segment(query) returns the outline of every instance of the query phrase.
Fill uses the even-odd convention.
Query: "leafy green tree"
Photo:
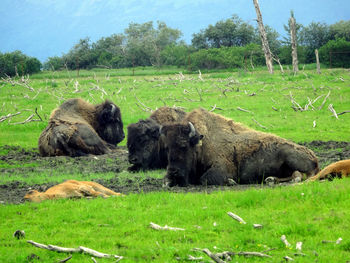
[[[157,28],[155,29],[152,21],[141,24],[130,23],[128,28],[125,31],[127,39],[127,43],[126,47],[128,60],[131,65],[145,66],[152,65],[161,66],[161,52],[165,47],[169,45],[176,44],[181,35],[181,31],[167,27],[167,25],[163,22],[157,22]]]
[[[0,52],[0,75],[3,76],[14,76],[18,75],[21,76],[27,74],[31,74],[36,73],[40,71],[42,66],[40,61],[34,57],[30,57],[24,54],[20,51],[15,51],[13,52],[1,54]]]
[[[323,23],[316,22],[312,22],[307,26],[302,27],[300,31],[300,45],[304,46],[305,47],[306,55],[306,62],[308,63],[315,62],[315,49],[318,49],[325,44],[331,39],[330,31],[330,27],[327,24]]]
[[[54,70],[52,71],[61,70],[63,67],[64,69],[64,61],[62,57],[55,56],[53,57],[49,57],[45,63],[44,62],[43,69],[46,70]]]
[[[125,47],[126,37],[122,34],[114,34],[109,37],[103,38],[92,44],[92,49],[97,57],[97,62],[98,66],[101,65],[109,67],[118,68],[124,66],[125,54]]]
[[[90,38],[87,37],[83,39],[80,39],[78,43],[67,53],[69,54],[64,55],[63,58],[66,64],[69,69],[86,69],[91,68],[97,64],[97,57],[95,53],[93,51],[91,42]]]
[[[330,34],[332,39],[343,38],[348,41],[350,41],[350,20],[346,21],[342,20],[332,25],[330,25]]]
[[[214,48],[226,47],[235,46],[244,46],[254,41],[255,35],[254,27],[242,21],[237,15],[233,15],[230,19],[218,21],[215,25],[209,25],[205,30],[201,30],[198,34],[193,34],[192,44],[196,49],[207,48],[209,47]]]

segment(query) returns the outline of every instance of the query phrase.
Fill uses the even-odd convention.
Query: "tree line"
[[[44,70],[77,69],[88,69],[96,67],[111,68],[120,68],[142,66],[161,66],[168,65],[184,67],[190,70],[222,68],[251,67],[264,65],[264,55],[261,48],[261,42],[258,29],[243,20],[237,14],[225,20],[221,20],[193,35],[190,46],[181,40],[182,32],[177,29],[170,28],[163,22],[130,23],[123,33],[117,34],[102,38],[93,43],[89,38],[80,39],[78,43],[73,46],[68,53],[61,56],[50,57],[42,66]],[[321,63],[335,67],[350,67],[350,20],[348,21],[340,21],[331,25],[318,22],[313,22],[306,26],[296,23],[298,59],[300,63],[315,63],[315,49],[319,49]],[[283,64],[292,64],[290,37],[289,32],[289,25],[285,25],[285,29],[288,33],[286,38],[280,39],[278,32],[269,26],[265,26],[268,41],[272,53]],[[20,51],[10,53],[0,54],[0,74],[15,75],[14,68],[17,67],[17,74],[34,73],[29,70],[39,70],[33,58],[28,58],[36,67],[26,63]]]

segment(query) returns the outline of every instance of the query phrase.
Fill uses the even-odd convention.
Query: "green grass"
[[[184,262],[188,255],[201,256],[200,252],[192,252],[193,247],[208,248],[212,251],[262,251],[273,248],[269,253],[273,259],[242,258],[236,257],[233,262],[281,262],[286,254],[299,262],[344,262],[350,259],[349,203],[350,179],[321,183],[314,183],[295,186],[258,189],[243,191],[220,191],[209,194],[201,193],[171,193],[165,192],[142,194],[131,194],[121,198],[82,200],[68,200],[48,201],[38,204],[0,205],[0,262],[28,262],[27,257],[34,254],[41,258],[31,262],[57,262],[67,255],[35,248],[25,241],[30,239],[42,243],[70,247],[85,246],[106,253],[112,253],[124,256],[123,262]],[[272,76],[261,70],[251,72],[242,70],[202,72],[202,81],[197,73],[181,77],[177,68],[157,70],[151,68],[137,69],[132,77],[132,69],[120,70],[100,70],[80,71],[80,76],[76,78],[76,72],[45,72],[30,77],[29,83],[34,92],[20,85],[0,84],[0,116],[20,112],[22,114],[0,123],[0,145],[17,145],[29,149],[37,146],[38,137],[47,124],[51,111],[68,98],[80,97],[96,104],[108,98],[120,106],[126,131],[127,125],[149,116],[151,112],[145,112],[140,102],[153,110],[164,105],[181,107],[188,111],[198,107],[209,109],[216,107],[216,112],[255,129],[270,132],[297,142],[317,140],[349,141],[349,114],[340,115],[337,121],[328,109],[330,103],[338,113],[350,109],[350,71],[341,69],[323,70],[321,75],[317,75],[309,65],[306,70],[295,76],[289,72],[282,74],[277,71]],[[31,184],[62,181],[68,179],[88,180],[113,178],[114,173],[84,174],[78,171],[73,174],[64,174],[64,162],[61,169],[53,170],[51,174],[30,172],[25,176],[0,176],[0,185],[13,180]],[[121,172],[121,183],[127,184],[129,178],[151,176],[159,179],[165,171],[155,171],[144,174]],[[150,221],[158,224],[186,228],[184,232],[155,231],[149,228]],[[290,94],[303,108],[310,101],[322,96],[313,104],[314,108],[306,111],[293,111]],[[36,111],[44,121],[13,125],[22,121]],[[247,225],[241,225],[226,215],[229,210],[247,220]],[[70,262],[92,262],[89,255],[74,255]],[[294,257],[295,244],[302,240],[304,257]],[[22,240],[16,240],[12,235],[16,229],[24,229],[27,236]],[[285,248],[279,238],[285,234],[293,249]],[[334,240],[343,237],[342,244],[323,244],[321,240]],[[16,162],[10,165],[0,162],[2,168],[19,167]],[[253,229],[252,223],[264,224],[263,229]],[[321,109],[322,102],[330,90],[330,95]],[[110,259],[98,259],[98,262],[114,262]],[[26,166],[36,166],[41,164],[35,162]],[[239,111],[238,107],[251,112]],[[74,89],[77,80],[78,92]],[[6,150],[2,150],[1,155],[7,154]],[[268,128],[263,129],[256,122]],[[208,258],[203,253],[206,263]]]
[[[23,262],[32,253],[40,257],[40,262],[57,262],[67,256],[33,247],[25,241],[32,240],[40,243],[71,247],[85,246],[102,252],[121,255],[126,258],[121,262],[184,262],[188,255],[198,256],[203,255],[207,262],[208,258],[203,254],[191,250],[195,248],[209,248],[212,252],[231,251],[262,251],[273,248],[269,253],[273,259],[241,258],[237,256],[233,262],[281,262],[286,254],[299,262],[344,262],[350,259],[350,232],[347,227],[350,223],[350,213],[348,199],[350,188],[349,179],[330,182],[306,184],[292,187],[279,187],[272,189],[252,189],[244,191],[220,191],[209,194],[197,193],[166,193],[132,194],[119,198],[87,200],[68,200],[48,201],[38,204],[28,204],[4,206],[0,208],[0,233],[1,239],[0,262]],[[150,221],[157,224],[183,228],[186,231],[156,231],[149,227]],[[89,255],[74,255],[70,262],[92,262]],[[295,257],[295,244],[299,241],[303,242],[303,252],[306,257]],[[17,228],[27,232],[24,240],[17,240],[11,236]],[[246,225],[241,224],[229,217],[226,213],[230,211],[239,215],[246,221]],[[323,244],[322,240],[337,240],[340,236],[344,241],[340,244]],[[288,241],[293,245],[287,249],[280,240],[281,235],[286,235]],[[263,224],[263,229],[255,229],[251,226],[255,223]],[[110,259],[99,259],[98,262],[114,262]]]
[[[297,142],[316,140],[349,140],[348,125],[349,115],[340,115],[338,121],[327,107],[332,104],[337,113],[350,109],[350,77],[348,71],[339,69],[326,70],[320,75],[310,70],[306,70],[295,76],[289,73],[282,74],[278,71],[273,75],[268,74],[264,71],[244,72],[214,72],[202,75],[203,81],[199,79],[198,74],[185,75],[184,80],[177,74],[178,70],[170,69],[168,74],[160,75],[151,75],[158,72],[153,69],[145,69],[150,75],[136,76],[123,76],[125,70],[115,71],[98,70],[85,72],[82,77],[77,78],[70,72],[71,79],[62,77],[68,72],[49,73],[45,72],[31,77],[29,84],[36,91],[32,92],[24,86],[4,84],[0,85],[1,93],[0,117],[11,113],[22,112],[9,120],[0,123],[0,144],[19,145],[26,148],[36,147],[39,135],[46,125],[52,110],[58,106],[66,99],[76,97],[81,97],[93,103],[98,103],[107,98],[111,99],[120,106],[125,127],[129,124],[149,116],[150,112],[142,104],[154,110],[164,105],[181,107],[188,111],[201,106],[209,110],[216,107],[215,112],[243,123],[250,127],[260,130],[267,131]],[[293,111],[290,95],[303,107],[311,100],[319,99],[306,111]],[[35,107],[44,121],[13,125],[14,123],[24,121],[35,112]],[[329,96],[321,109],[320,108],[329,91]],[[238,107],[250,111],[246,112],[238,110]],[[78,83],[78,92],[76,92],[75,83]],[[35,114],[34,119],[40,119]],[[260,128],[259,124],[267,128]]]

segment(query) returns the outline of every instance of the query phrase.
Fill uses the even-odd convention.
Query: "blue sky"
[[[16,50],[20,50],[27,55],[36,57],[42,61],[51,56],[60,56],[65,53],[82,38],[89,37],[94,41],[115,33],[123,33],[128,26],[130,22],[142,23],[150,21],[163,21],[170,27],[182,30],[183,38],[187,43],[191,42],[192,34],[206,28],[210,24],[214,24],[218,21],[229,18],[232,14],[236,14],[250,24],[255,25],[256,15],[252,0],[218,0],[214,1],[206,0],[129,0],[1,0],[0,11],[0,52],[10,52]],[[282,35],[286,35],[282,24],[286,24],[290,15],[290,10],[294,11],[297,22],[306,25],[314,21],[332,24],[342,20],[350,20],[350,0],[260,0],[259,2],[263,17],[264,23],[272,27]]]

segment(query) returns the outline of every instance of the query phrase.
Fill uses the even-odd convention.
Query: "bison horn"
[[[112,107],[111,112],[113,116],[116,110],[116,106],[113,104],[111,104]]]
[[[195,129],[192,123],[190,121],[189,123],[190,131],[189,136],[191,139],[194,135],[195,137]]]

